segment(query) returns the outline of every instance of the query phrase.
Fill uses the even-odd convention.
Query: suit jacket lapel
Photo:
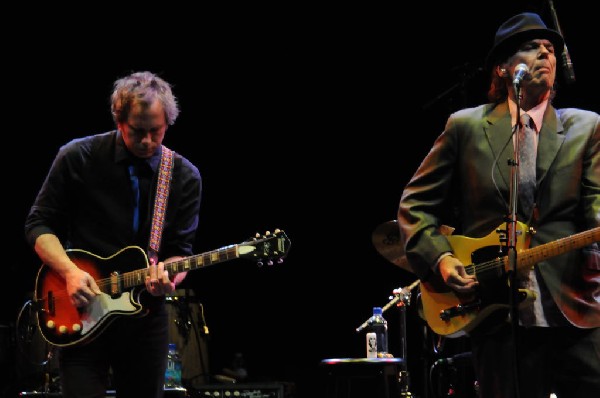
[[[564,132],[564,128],[561,122],[557,116],[557,112],[553,106],[549,104],[544,115],[542,128],[539,132],[538,139],[538,155],[536,163],[537,172],[537,186],[539,187],[541,182],[546,176],[549,169],[556,157],[565,139]]]
[[[486,119],[487,123],[484,123],[484,128],[485,134],[492,151],[494,158],[497,159],[496,169],[500,175],[507,189],[510,185],[511,169],[508,164],[507,159],[512,159],[514,156],[514,147],[512,143],[512,132],[511,119],[508,104],[504,102],[492,108]]]

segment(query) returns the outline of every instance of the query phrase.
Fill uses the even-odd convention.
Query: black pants
[[[548,398],[552,392],[559,398],[593,398],[600,397],[600,328],[590,329],[581,329],[570,326],[567,327],[547,328],[536,327],[527,329],[518,327],[518,336],[517,355],[519,362],[519,398]],[[479,396],[483,398],[512,398],[516,397],[514,383],[514,353],[511,327],[508,323],[494,333],[481,336],[473,335],[471,339],[475,370],[480,389]]]
[[[111,383],[116,391],[116,396],[120,398],[162,398],[164,393],[164,379],[168,341],[168,321],[164,302],[153,304],[149,314],[143,317],[129,316],[119,316],[90,343],[61,348],[58,354],[62,394],[63,398],[104,398]],[[108,369],[112,368],[112,376]]]

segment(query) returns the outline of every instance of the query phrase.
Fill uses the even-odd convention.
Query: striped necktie
[[[533,209],[536,184],[536,158],[537,152],[535,142],[535,130],[532,126],[531,117],[526,113],[520,116],[522,125],[518,135],[519,139],[519,198],[524,214],[529,217]]]

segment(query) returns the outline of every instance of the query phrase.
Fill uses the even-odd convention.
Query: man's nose
[[[147,142],[152,141],[152,135],[150,131],[145,131],[141,136],[141,142]]]

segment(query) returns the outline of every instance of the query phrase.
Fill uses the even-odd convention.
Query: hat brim
[[[514,53],[521,44],[529,40],[538,39],[548,39],[554,46],[555,54],[562,54],[564,47],[564,38],[555,30],[539,28],[541,29],[534,29],[518,32],[506,38],[494,46],[487,55],[485,65],[488,70],[497,63],[504,60]]]

